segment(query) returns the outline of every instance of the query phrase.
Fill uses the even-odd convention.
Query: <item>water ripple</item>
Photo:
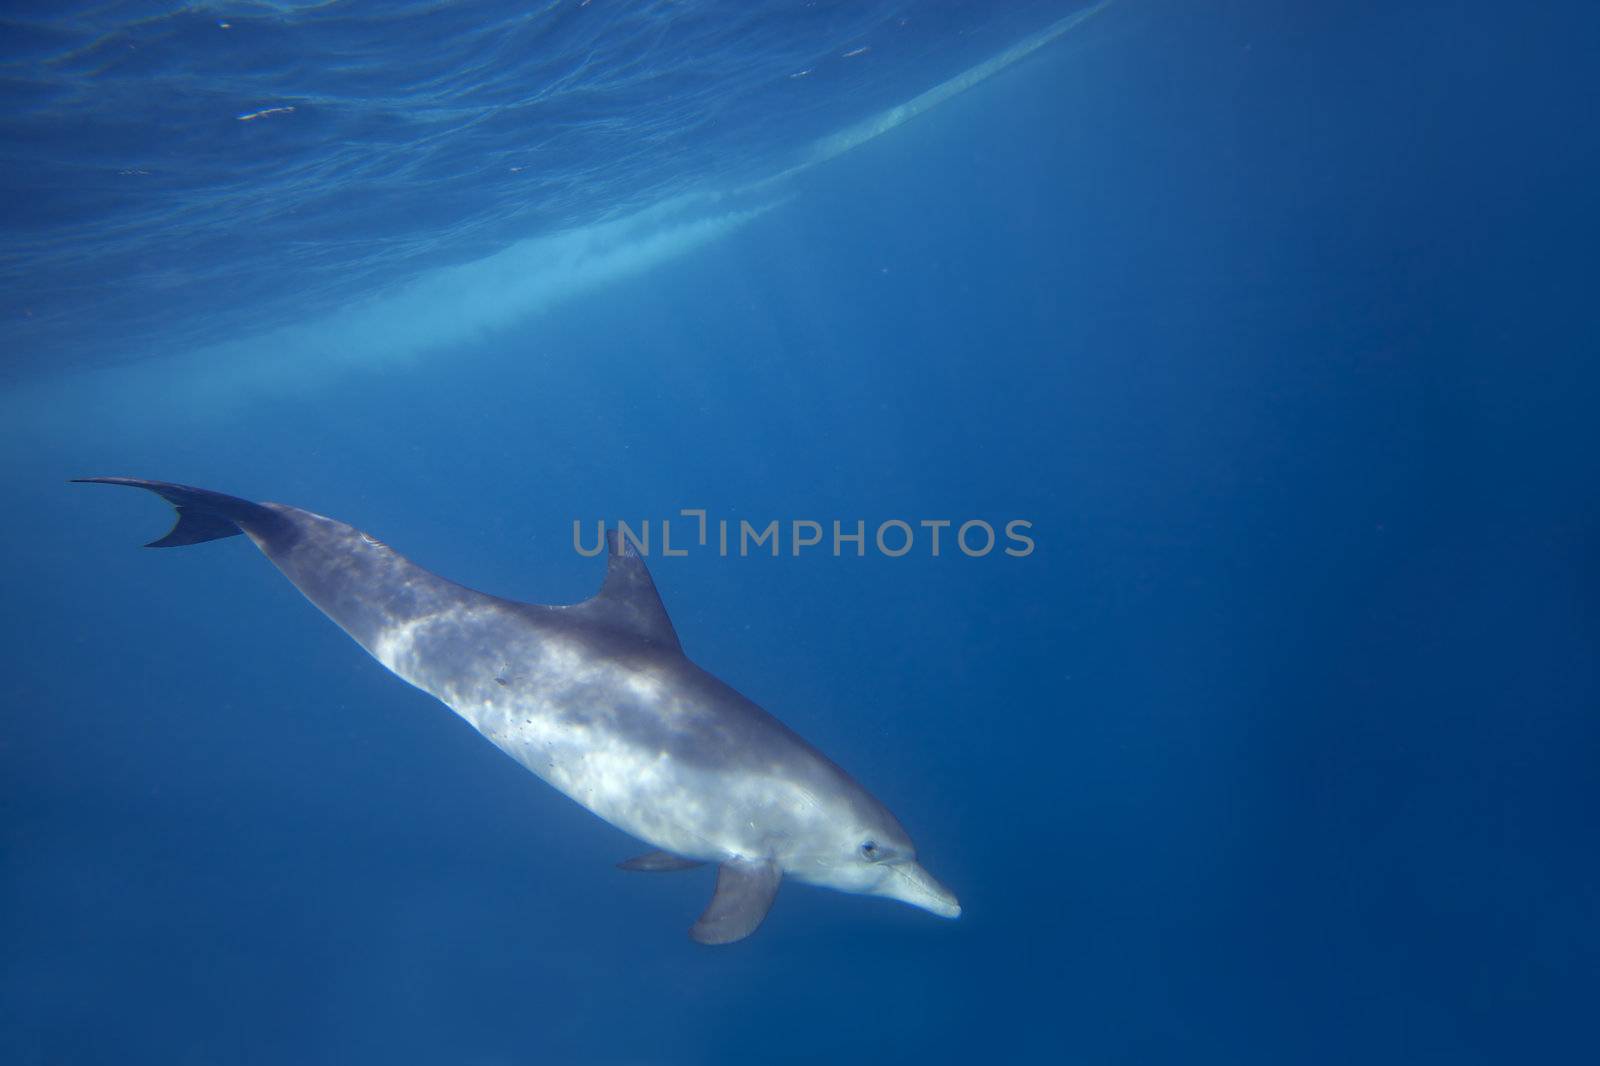
[[[1083,4],[1044,0],[990,3],[561,0],[548,2],[347,1],[310,3],[12,3],[0,23],[0,194],[6,238],[0,253],[0,342],[9,378],[66,365],[121,362],[281,323],[404,283],[422,270],[488,255],[524,239],[603,221],[679,195],[780,171],[820,138],[921,91]]]

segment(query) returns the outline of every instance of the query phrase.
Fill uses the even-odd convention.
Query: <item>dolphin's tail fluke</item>
[[[150,480],[114,477],[72,479],[78,483],[92,483],[120,485],[146,489],[161,496],[175,507],[177,514],[176,523],[166,535],[145,545],[149,547],[179,547],[249,533],[260,538],[284,522],[278,512],[260,504],[198,488]]]

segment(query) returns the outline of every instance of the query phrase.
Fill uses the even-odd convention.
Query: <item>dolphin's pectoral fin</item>
[[[669,852],[657,850],[616,864],[619,869],[631,871],[664,872],[686,870],[705,865],[701,861],[684,858]]]
[[[773,902],[782,874],[775,862],[732,859],[720,865],[714,898],[690,931],[690,937],[701,944],[725,944],[740,940],[749,935],[762,923]]]

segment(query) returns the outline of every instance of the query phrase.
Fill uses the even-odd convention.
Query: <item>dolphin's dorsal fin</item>
[[[598,623],[633,633],[665,649],[681,652],[679,640],[645,564],[632,544],[614,529],[606,532],[608,548],[607,573],[600,591],[592,598],[572,608]]]

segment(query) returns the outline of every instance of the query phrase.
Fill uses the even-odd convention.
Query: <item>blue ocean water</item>
[[[7,4],[3,12],[0,458],[12,508],[0,531],[7,656],[0,677],[0,1061],[21,1063],[1304,1062],[1586,1061],[1600,949],[1599,497],[1592,252],[1600,235],[1588,49],[1600,17],[1589,5],[1116,3],[1052,37],[1083,5],[1059,3],[570,3]],[[65,480],[96,473],[160,478],[301,506],[355,523],[448,578],[523,600],[572,603],[597,588],[602,565],[571,550],[572,521],[659,519],[702,507],[716,520],[1029,520],[1033,554],[652,558],[652,570],[688,653],[827,751],[895,811],[965,911],[954,923],[893,903],[788,884],[752,939],[708,950],[683,935],[712,890],[708,871],[643,876],[613,868],[640,847],[550,789],[362,653],[241,540],[142,552],[170,521],[159,500]]]

